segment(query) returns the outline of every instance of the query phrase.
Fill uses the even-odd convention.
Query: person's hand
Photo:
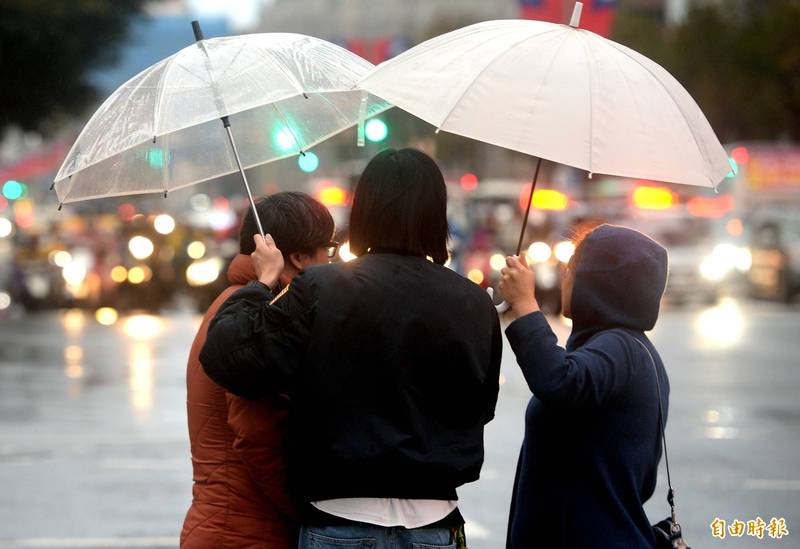
[[[499,288],[504,298],[511,306],[510,316],[514,319],[539,310],[539,306],[535,298],[535,274],[528,266],[523,253],[520,257],[510,256],[506,258],[506,267],[501,270],[501,280],[499,284]]]
[[[271,289],[275,289],[284,267],[284,262],[282,254],[275,244],[273,239],[269,233],[264,237],[257,233],[254,237],[256,249],[251,255],[254,267],[259,280]]]

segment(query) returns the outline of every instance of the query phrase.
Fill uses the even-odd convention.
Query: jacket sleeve
[[[298,505],[291,495],[288,482],[286,450],[284,441],[288,411],[285,404],[280,402],[281,396],[274,396],[261,401],[249,400],[227,393],[228,423],[235,436],[233,446],[235,451],[244,464],[252,480],[277,508],[288,518],[294,521],[299,521]]]
[[[486,380],[484,381],[486,410],[484,422],[487,423],[494,419],[499,390],[499,384],[500,370],[502,358],[502,332],[496,310],[492,304],[491,311],[493,321],[492,326],[491,351],[490,365]]]
[[[557,339],[541,312],[535,312],[515,320],[506,328],[506,333],[519,365],[531,391],[542,401],[566,406],[596,408],[623,393],[625,387],[631,382],[633,361],[630,355],[630,350],[621,336],[612,332],[603,333],[573,352],[568,352],[557,345]]]
[[[308,343],[314,302],[311,286],[301,273],[275,298],[267,288],[260,284],[249,285],[235,292],[222,306],[210,324],[206,341],[200,353],[200,361],[206,374],[214,381],[235,395],[254,399],[270,394],[291,394],[293,381]]]

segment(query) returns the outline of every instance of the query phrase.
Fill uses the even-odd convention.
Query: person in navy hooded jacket
[[[623,227],[601,224],[580,241],[565,271],[562,292],[563,315],[572,319],[573,329],[565,349],[557,346],[557,340],[534,298],[534,274],[523,261],[511,256],[502,272],[501,291],[511,305],[513,322],[505,330],[519,365],[533,394],[526,412],[524,439],[517,467],[507,535],[507,547],[514,549],[547,548],[654,548],[655,538],[642,505],[653,495],[661,453],[658,390],[666,416],[669,391],[668,378],[660,357],[645,333],[654,327],[667,277],[667,254],[664,248],[642,233]]]

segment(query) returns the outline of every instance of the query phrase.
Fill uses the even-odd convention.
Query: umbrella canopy
[[[731,169],[724,151],[704,115],[686,90],[661,66],[629,48],[573,26],[530,20],[500,20],[475,24],[426,41],[379,66],[361,81],[361,87],[443,130],[596,173],[714,187]]]
[[[357,89],[357,82],[374,67],[369,62],[332,43],[299,34],[274,33],[203,39],[146,69],[118,88],[101,106],[85,126],[56,176],[54,186],[61,203],[111,196],[169,191],[238,171],[238,164],[232,144],[234,135],[243,168],[250,167],[297,154],[368,117],[387,109],[390,105]],[[227,117],[233,137],[219,120]]]

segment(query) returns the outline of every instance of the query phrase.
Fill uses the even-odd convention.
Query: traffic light
[[[14,180],[7,180],[2,187],[2,195],[9,200],[16,200],[24,197],[27,193],[27,187],[24,183]]]
[[[299,147],[292,131],[290,128],[284,125],[280,125],[275,127],[272,133],[272,140],[273,144],[279,152],[287,153],[291,151],[297,151]]]
[[[726,175],[726,178],[730,179],[735,178],[738,173],[738,164],[736,160],[732,157],[729,157],[728,160],[731,167],[731,171]]]
[[[366,122],[365,127],[365,135],[367,140],[375,143],[383,141],[388,137],[389,130],[387,125],[381,118],[373,118]]]
[[[301,170],[306,173],[311,173],[317,170],[320,162],[319,158],[315,153],[311,152],[306,152],[298,157],[298,165]]]
[[[169,153],[158,147],[150,147],[145,154],[149,167],[155,170],[159,170],[163,168],[169,159]]]

